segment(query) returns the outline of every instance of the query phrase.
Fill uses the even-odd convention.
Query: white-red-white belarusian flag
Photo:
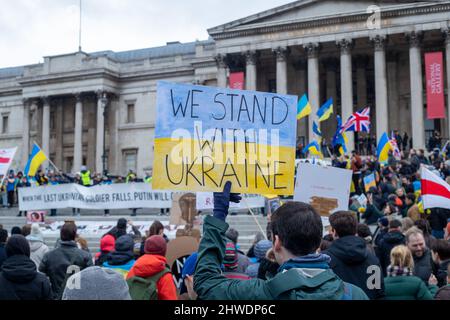
[[[433,208],[443,208],[450,209],[450,185],[438,176],[429,170],[422,166],[421,171],[421,194],[423,201],[424,209]]]
[[[8,170],[14,158],[17,148],[17,147],[13,148],[5,149],[0,149],[0,176],[3,176],[7,175]]]

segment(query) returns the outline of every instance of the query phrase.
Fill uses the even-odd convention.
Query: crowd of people
[[[35,176],[25,176],[22,171],[15,172],[14,170],[10,170],[7,177],[0,176],[3,182],[0,188],[1,198],[0,196],[1,203],[4,208],[12,208],[18,206],[18,191],[20,188],[50,185],[57,185],[70,183],[74,183],[89,187],[99,185],[107,185],[121,183],[145,182],[150,183],[152,179],[151,171],[146,172],[145,178],[138,178],[137,174],[131,169],[126,176],[116,176],[107,174],[93,173],[84,166],[82,166],[80,171],[74,174],[60,172],[53,170],[38,170]],[[80,215],[80,209],[73,207],[73,215]],[[56,209],[51,209],[49,215],[54,216],[57,214]],[[136,216],[136,208],[132,208],[132,215]],[[105,210],[105,215],[109,215],[109,210]],[[23,214],[20,210],[18,216]]]
[[[38,225],[16,227],[10,232],[0,227],[0,299],[45,299],[194,300],[222,299],[227,300],[291,299],[346,300],[388,299],[407,300],[450,300],[450,210],[442,208],[424,209],[421,199],[421,178],[419,172],[421,166],[426,166],[445,181],[450,182],[450,162],[447,153],[433,150],[427,157],[424,150],[402,150],[402,160],[397,158],[390,152],[387,164],[380,164],[375,157],[361,157],[356,150],[348,156],[332,157],[332,166],[353,170],[352,185],[348,211],[339,211],[330,215],[328,231],[325,235],[321,217],[311,205],[288,200],[273,213],[269,215],[266,233],[256,234],[254,243],[248,252],[240,250],[238,230],[229,228],[226,222],[230,202],[240,202],[240,195],[231,193],[231,182],[226,183],[223,192],[214,193],[214,213],[204,218],[203,233],[198,250],[186,259],[183,265],[181,287],[177,287],[166,258],[168,240],[164,233],[164,226],[156,220],[144,236],[126,219],[120,218],[116,226],[100,239],[100,252],[90,253],[86,241],[77,234],[76,223],[68,220],[61,228],[56,249],[47,248]],[[365,177],[374,175],[374,184],[367,189]],[[367,198],[366,205],[359,202],[362,194]],[[128,176],[127,182],[137,178]],[[94,177],[98,182],[104,178]],[[57,180],[54,175],[49,180]]]

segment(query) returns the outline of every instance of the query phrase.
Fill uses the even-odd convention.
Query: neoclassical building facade
[[[23,169],[33,142],[38,143],[58,168],[65,171],[78,171],[82,164],[97,172],[107,169],[111,174],[125,174],[128,169],[135,169],[140,176],[153,165],[153,139],[156,115],[156,82],[162,80],[225,87],[231,72],[243,71],[245,75],[245,89],[297,95],[308,94],[314,113],[329,97],[333,97],[335,112],[331,119],[320,124],[325,138],[330,139],[336,128],[335,116],[339,113],[345,120],[352,112],[367,106],[371,107],[372,133],[378,137],[384,132],[397,130],[410,136],[414,147],[424,148],[427,138],[433,130],[439,130],[443,137],[449,138],[450,32],[450,1],[335,1],[301,0],[209,29],[210,40],[183,43],[173,42],[161,47],[121,52],[106,51],[91,53],[82,52],[46,57],[40,64],[0,69],[0,147],[19,147],[13,168]],[[436,51],[444,52],[445,75],[446,119],[426,120],[426,105],[424,53]],[[313,138],[312,125],[313,116],[299,121],[297,135],[304,143]],[[349,144],[351,149],[354,143],[351,135]]]

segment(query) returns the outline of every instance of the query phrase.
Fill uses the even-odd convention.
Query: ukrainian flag
[[[307,94],[304,94],[298,103],[297,110],[297,119],[299,120],[311,114],[312,111],[311,106],[306,95]]]
[[[329,98],[326,103],[318,110],[317,115],[319,120],[317,121],[321,122],[327,120],[333,113],[333,98]]]
[[[364,183],[365,187],[365,191],[368,192],[371,187],[376,187],[375,175],[373,174],[371,174],[363,178]]]
[[[322,134],[320,129],[315,121],[313,121],[313,131],[318,137],[322,138]]]
[[[316,155],[320,157],[321,158],[323,158],[322,151],[321,153],[319,144],[315,141],[314,141],[309,144],[303,149],[303,153],[309,152],[311,156],[312,155]]]
[[[47,157],[39,147],[36,143],[34,145],[26,166],[24,170],[24,175],[27,176],[33,176],[35,175],[37,170],[43,162],[47,160],[48,159]]]
[[[380,163],[387,163],[388,159],[388,154],[392,147],[391,146],[388,135],[385,132],[380,139],[379,143],[378,144],[377,153],[378,159]]]

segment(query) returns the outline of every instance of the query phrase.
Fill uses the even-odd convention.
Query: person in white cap
[[[45,254],[50,250],[44,242],[43,234],[40,229],[39,224],[33,223],[31,227],[31,232],[26,238],[30,245],[30,259],[36,264],[36,268],[38,268]]]

